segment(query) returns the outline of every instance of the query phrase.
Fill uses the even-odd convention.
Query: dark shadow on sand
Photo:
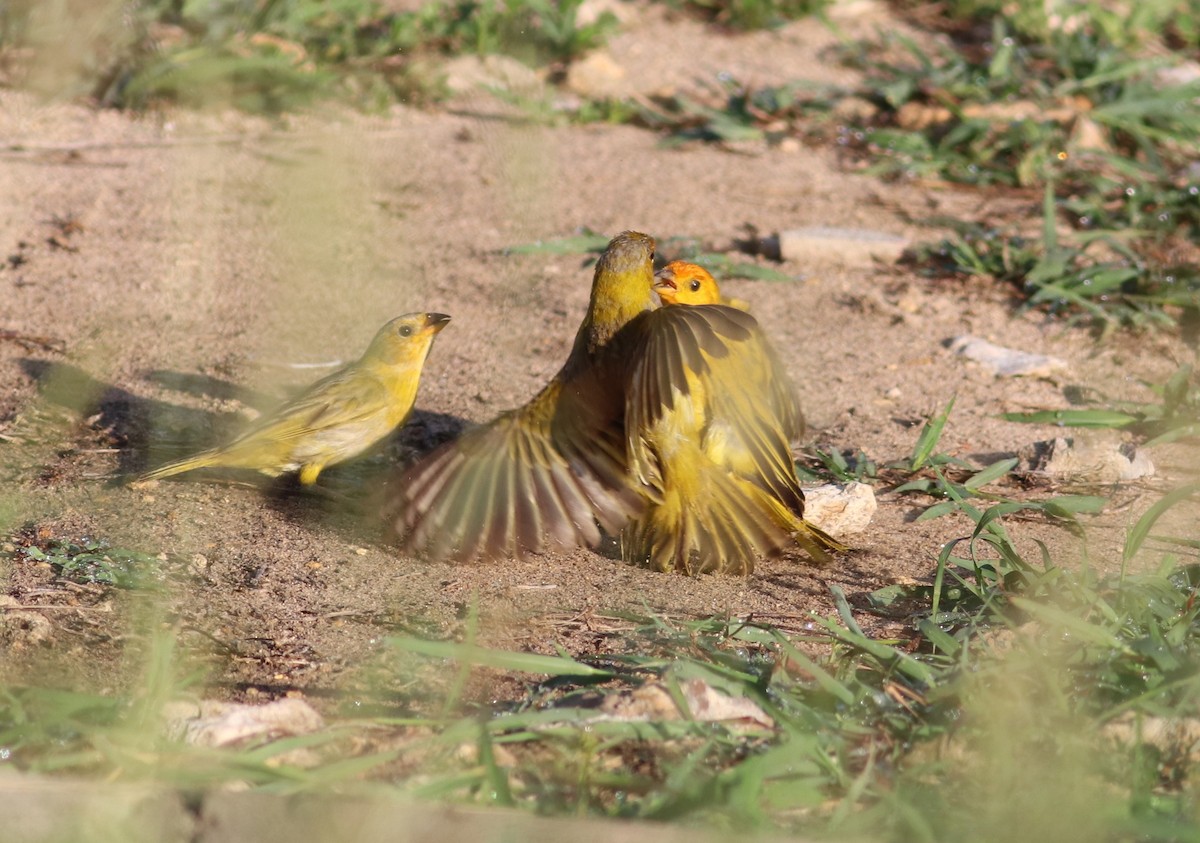
[[[245,428],[247,422],[237,413],[216,413],[141,396],[99,380],[73,364],[30,358],[19,361],[28,376],[38,382],[42,399],[49,404],[77,415],[90,434],[116,450],[118,464],[113,483],[127,482],[148,469],[227,442]],[[350,487],[381,487],[396,463],[406,463],[459,435],[468,423],[453,415],[415,409],[404,426],[359,458],[326,470],[318,481],[318,487],[330,486],[332,492],[344,492]],[[192,373],[155,370],[145,375],[149,381],[195,396],[237,401],[268,412],[282,401],[220,379]],[[285,498],[301,487],[291,476],[272,480],[252,471],[210,469],[182,475],[180,479],[227,479],[261,486],[269,498]]]

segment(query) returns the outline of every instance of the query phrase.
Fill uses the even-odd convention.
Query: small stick
[[[112,608],[108,606],[78,606],[57,604],[53,605],[22,604],[20,605],[0,605],[0,611],[36,611],[49,610],[96,611],[111,612]]]
[[[65,341],[46,336],[27,334],[12,330],[0,329],[0,340],[9,340],[17,343],[28,349],[37,347],[48,351],[61,352],[65,351]]]

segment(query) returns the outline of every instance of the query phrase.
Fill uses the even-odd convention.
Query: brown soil
[[[130,671],[149,628],[165,627],[203,661],[219,696],[297,688],[314,695],[373,683],[388,634],[457,635],[477,600],[482,641],[500,647],[586,654],[605,648],[604,617],[628,612],[753,616],[793,629],[834,610],[829,586],[840,586],[860,608],[866,592],[896,581],[929,581],[941,543],[970,533],[965,517],[912,521],[929,500],[880,491],[880,511],[851,554],[825,570],[792,556],[764,562],[752,576],[687,578],[635,569],[586,549],[516,562],[446,565],[400,557],[383,542],[372,501],[390,466],[526,399],[558,369],[585,307],[591,271],[581,256],[507,256],[505,247],[589,228],[606,234],[633,227],[662,237],[685,234],[726,249],[751,226],[763,234],[817,224],[872,229],[926,240],[941,234],[905,220],[940,214],[1038,213],[1037,196],[984,197],[947,186],[888,182],[847,172],[833,148],[664,148],[649,131],[617,126],[534,128],[475,98],[433,112],[397,107],[384,117],[333,112],[274,123],[237,115],[160,114],[142,118],[3,92],[0,105],[0,328],[27,339],[0,338],[0,529],[12,536],[0,566],[12,603],[0,634],[10,653],[0,673],[104,688],[137,679]],[[833,251],[807,264],[781,263],[795,283],[729,281],[726,291],[750,302],[800,388],[817,447],[864,451],[881,463],[907,455],[925,417],[958,399],[939,449],[983,465],[1057,431],[1003,422],[999,412],[1065,406],[1064,385],[1083,385],[1120,397],[1152,398],[1138,379],[1162,380],[1186,353],[1169,338],[1121,336],[1098,345],[1086,331],[1036,313],[1016,315],[1007,290],[988,283],[929,282],[891,264],[863,262]],[[134,489],[119,478],[223,438],[247,417],[358,353],[386,318],[416,309],[453,314],[430,356],[414,421],[380,454],[328,472],[313,495],[282,484],[219,483],[195,476]],[[620,37],[611,50],[645,77],[686,84],[688,63],[709,39],[723,64],[765,81],[831,77],[820,25],[803,21],[774,34],[720,35],[654,13]],[[160,590],[132,592],[66,582],[19,551],[22,543],[101,537],[115,546],[163,554]],[[1035,519],[1011,522],[1018,546],[1036,559],[1041,539],[1061,563],[1116,564],[1125,528],[1154,498],[1123,486],[1105,516],[1088,520],[1087,545],[1067,530]],[[946,351],[944,339],[963,333],[1065,358],[1073,367],[1059,379],[1003,379]],[[902,632],[863,612],[859,620],[869,632]],[[1188,467],[1173,456],[1162,474],[1175,483]],[[11,608],[37,606],[49,628]],[[674,37],[695,49],[653,49]]]

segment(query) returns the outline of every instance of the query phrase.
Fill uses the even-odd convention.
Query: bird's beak
[[[425,313],[425,329],[435,334],[439,332],[448,324],[451,319],[449,315],[438,313]]]
[[[665,267],[654,274],[655,280],[654,289],[667,289],[673,291],[677,289],[674,270]]]

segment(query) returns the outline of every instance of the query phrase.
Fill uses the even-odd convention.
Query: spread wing
[[[767,492],[798,516],[803,516],[804,503],[795,469],[790,443],[803,429],[803,419],[789,379],[760,331],[752,339],[731,348],[728,365],[714,367],[710,376],[709,405],[710,424],[705,433],[706,451],[720,464]]]
[[[754,318],[745,312],[722,305],[666,307],[645,316],[640,344],[633,350],[634,360],[627,397],[626,435],[631,468],[641,482],[654,486],[658,472],[657,457],[644,432],[652,429],[667,413],[690,412],[697,416],[695,428],[703,438],[702,447],[712,462],[766,490],[799,515],[803,512],[803,499],[792,462],[790,439],[803,430],[803,415],[785,370]]]
[[[652,428],[684,398],[701,389],[713,361],[728,357],[731,346],[748,340],[757,325],[749,315],[726,307],[712,306],[670,306],[645,314],[637,325],[637,333],[628,352],[631,364],[626,399],[626,438],[631,469],[641,482],[653,484],[652,478],[657,472],[655,460],[642,433]]]
[[[768,399],[780,422],[782,430],[788,441],[789,445],[797,443],[805,435],[806,423],[797,392],[794,385],[777,353],[765,337],[760,335],[765,362],[761,371],[769,380],[767,387]]]
[[[433,558],[516,557],[550,546],[596,545],[601,539],[600,526],[614,532],[641,508],[641,497],[627,480],[620,414],[604,413],[605,396],[594,394],[586,382],[555,380],[529,404],[442,446],[401,474],[390,492],[385,514],[407,551]]]

